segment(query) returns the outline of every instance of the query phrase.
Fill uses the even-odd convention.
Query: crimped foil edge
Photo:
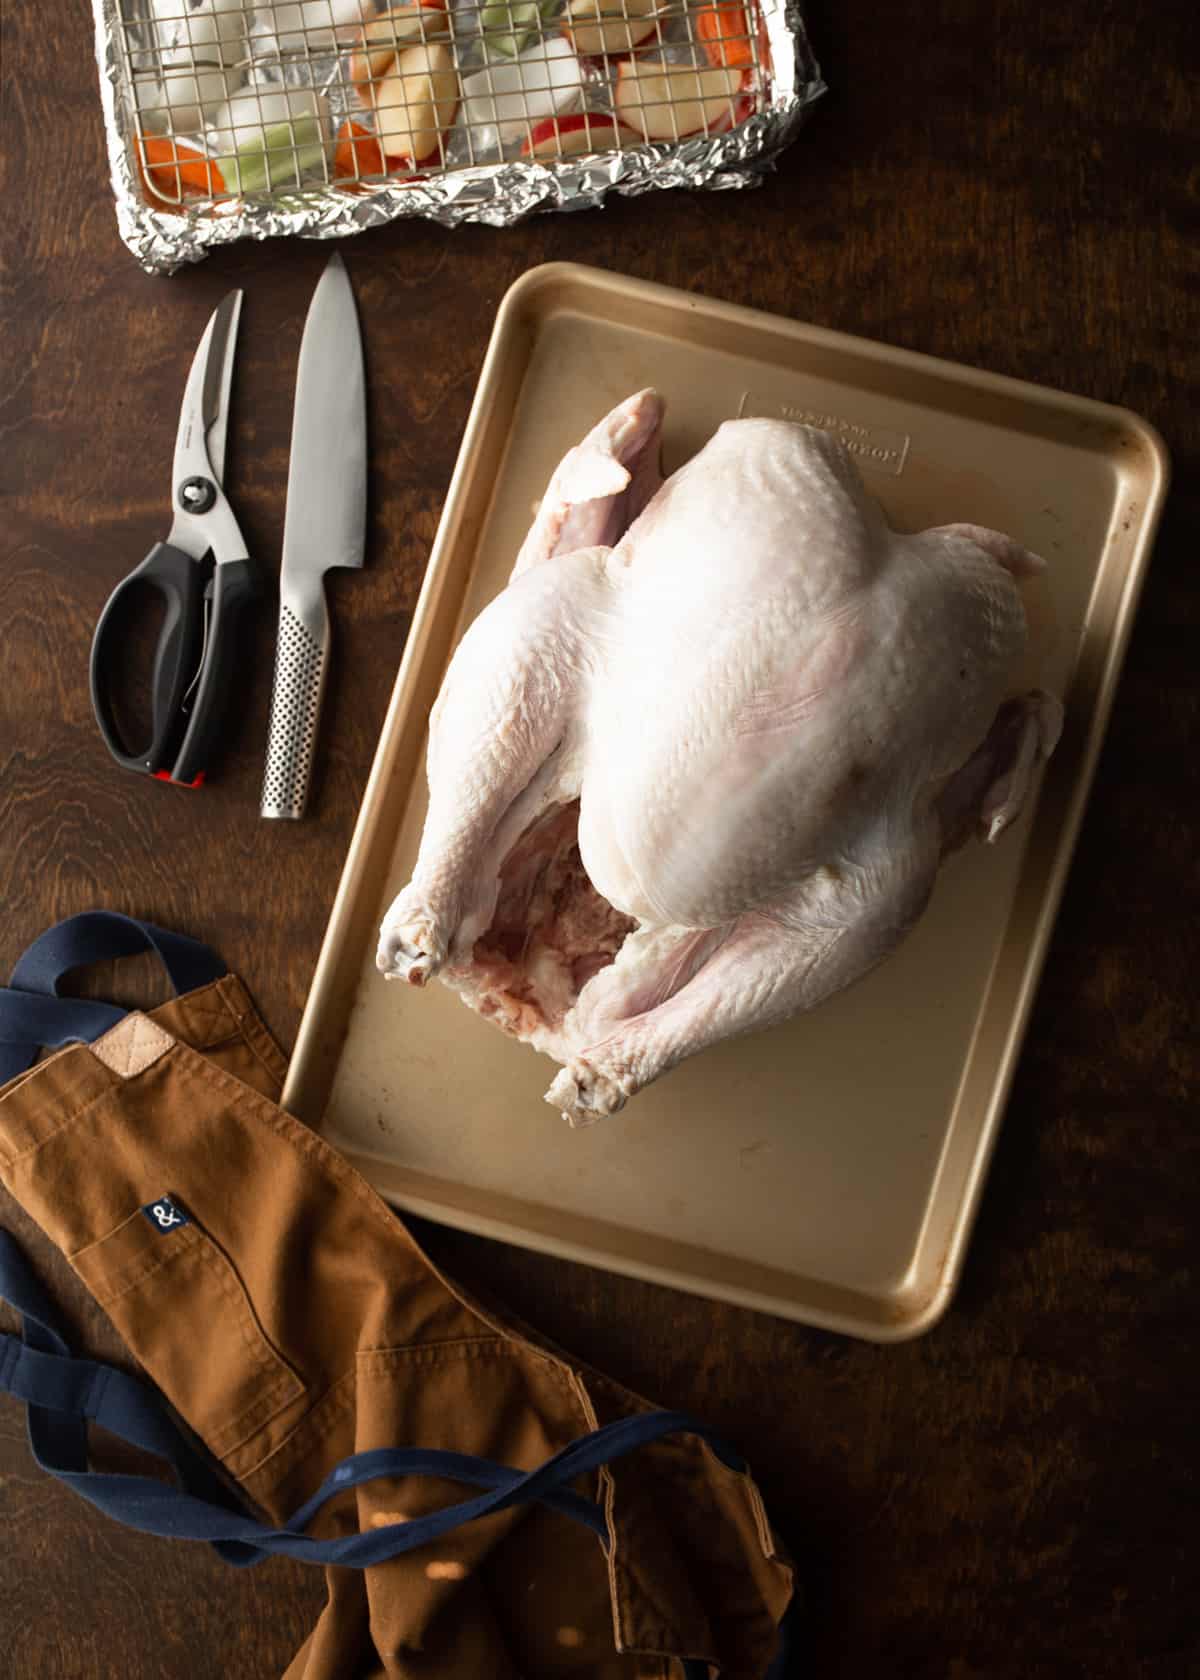
[[[450,170],[430,178],[353,193],[331,186],[302,187],[238,200],[223,208],[157,210],[146,198],[133,161],[136,141],[122,58],[120,0],[93,0],[101,100],[119,233],[145,271],[165,275],[204,258],[210,249],[238,240],[293,236],[317,239],[342,238],[401,218],[419,216],[451,227],[473,223],[507,228],[536,212],[599,207],[611,191],[630,196],[671,188],[726,190],[755,185],[793,138],[826,88],[812,50],[799,6],[790,0],[760,0],[771,58],[770,104],[728,132],[670,143],[653,142],[592,157],[543,163],[515,161]]]

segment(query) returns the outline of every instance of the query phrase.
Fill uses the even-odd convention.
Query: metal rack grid
[[[514,160],[547,164],[659,142],[670,145],[727,131],[763,106],[771,70],[758,0],[466,0],[377,8],[373,0],[290,0],[257,5],[251,0],[125,0],[120,39],[137,162],[151,202],[228,215],[250,194],[286,201],[316,189],[362,194],[459,170]]]

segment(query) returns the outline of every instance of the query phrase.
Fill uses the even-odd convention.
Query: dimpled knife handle
[[[327,659],[327,649],[285,603],[281,605],[266,762],[260,809],[262,818],[297,819],[304,815],[317,732]]]

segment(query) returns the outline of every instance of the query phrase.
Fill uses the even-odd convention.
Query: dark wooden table
[[[1200,1124],[1197,1117],[1197,774],[1200,571],[1200,168],[1193,8],[1147,0],[812,6],[813,33],[832,93],[774,176],[755,194],[661,195],[500,232],[406,224],[360,238],[345,249],[361,304],[369,366],[373,484],[367,572],[332,584],[339,645],[311,820],[267,826],[257,816],[273,627],[259,615],[252,697],[222,771],[201,794],[180,793],[116,771],[93,727],[85,671],[93,621],[114,580],[163,534],[172,431],[187,362],[208,312],[231,284],[247,288],[231,430],[229,488],[254,552],[272,566],[279,555],[296,350],[304,311],[328,249],[298,242],[236,247],[170,280],[144,277],[118,240],[107,179],[87,7],[12,3],[3,14],[4,307],[0,469],[8,492],[0,569],[0,951],[6,964],[51,920],[99,904],[142,914],[210,940],[247,980],[283,1045],[292,1043],[497,303],[524,268],[553,257],[581,260],[1126,405],[1158,425],[1175,457],[1172,493],[961,1292],[949,1317],[926,1339],[894,1348],[871,1347],[433,1228],[424,1234],[444,1263],[583,1356],[663,1402],[692,1408],[746,1449],[801,1563],[809,1599],[804,1637],[814,1676],[972,1680],[1070,1676],[1180,1680],[1200,1674]],[[107,1676],[265,1679],[282,1671],[321,1603],[321,1582],[297,1565],[228,1571],[205,1550],[144,1541],[103,1521],[34,1469],[16,1404],[0,1400],[0,1669],[15,1680]],[[6,1200],[0,1218],[34,1246],[29,1226]]]

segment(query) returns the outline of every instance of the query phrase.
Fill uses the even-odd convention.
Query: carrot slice
[[[224,194],[227,189],[219,168],[201,152],[172,138],[138,135],[138,146],[148,186],[160,198],[177,203],[186,191],[211,197]]]
[[[383,175],[388,169],[377,137],[361,125],[348,118],[338,128],[334,159],[334,173],[336,177],[359,180],[366,176]]]
[[[750,31],[745,9],[734,0],[719,0],[696,14],[696,32],[710,61],[715,65],[730,67],[750,67],[754,61]]]

